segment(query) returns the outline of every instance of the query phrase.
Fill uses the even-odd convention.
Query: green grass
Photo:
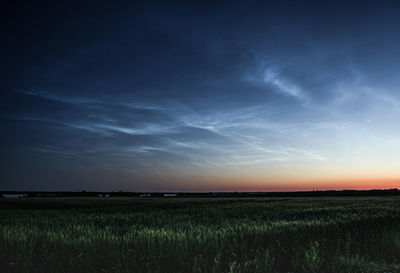
[[[345,197],[339,198],[158,198],[147,199],[131,198],[50,198],[0,199],[0,272],[83,272],[183,272],[342,272],[400,272],[400,199],[396,197]]]

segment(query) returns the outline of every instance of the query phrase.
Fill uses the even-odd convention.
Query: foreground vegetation
[[[347,197],[321,198],[154,198],[150,199],[128,198],[50,198],[0,199],[0,272],[152,272],[301,272],[400,272],[400,199],[396,197]]]

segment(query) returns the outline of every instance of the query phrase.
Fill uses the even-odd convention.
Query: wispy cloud
[[[306,93],[298,86],[286,80],[281,76],[277,73],[270,69],[267,69],[264,74],[264,79],[263,77],[264,82],[271,84],[277,88],[275,89],[283,94],[294,97],[301,100],[305,100],[307,97]]]
[[[335,138],[338,132],[342,131],[344,125],[339,121],[321,120],[314,114],[315,120],[311,119],[295,121],[276,117],[280,110],[265,103],[245,107],[226,110],[220,109],[195,110],[182,103],[166,101],[159,101],[158,107],[146,106],[145,102],[138,101],[133,104],[150,110],[158,115],[146,116],[141,112],[127,110],[111,115],[112,111],[119,111],[114,105],[132,105],[129,101],[108,103],[97,99],[87,99],[68,97],[64,96],[56,101],[84,105],[94,103],[100,106],[95,108],[88,108],[84,114],[74,119],[60,121],[50,117],[43,118],[42,121],[51,122],[70,128],[87,132],[100,137],[108,137],[107,141],[102,140],[102,149],[96,149],[97,140],[93,137],[87,137],[94,140],[87,150],[95,151],[90,154],[114,158],[129,158],[141,166],[146,165],[149,169],[151,164],[170,165],[168,158],[182,165],[198,168],[231,168],[235,166],[244,166],[269,164],[291,164],[295,162],[318,162],[328,160],[331,155],[327,153],[324,146],[312,140],[316,138],[321,142],[321,137]],[[278,79],[269,79],[290,95],[300,99],[308,97],[300,90],[290,86]],[[57,152],[57,150],[44,147],[37,147],[37,152]],[[68,144],[63,146],[59,154],[69,155]],[[42,120],[36,117],[25,117],[25,120]],[[305,110],[318,112],[310,106]],[[46,95],[51,100],[58,96]],[[70,148],[72,154],[76,151],[76,147]],[[161,117],[167,116],[169,117],[167,121]]]
[[[76,97],[70,96],[65,96],[53,93],[42,91],[20,91],[21,94],[25,94],[26,95],[40,97],[44,99],[70,104],[95,104],[100,103],[100,100],[91,98]]]
[[[129,102],[123,101],[119,101],[109,97],[105,98],[84,97],[80,96],[69,96],[43,91],[20,91],[20,93],[26,95],[39,97],[44,99],[58,102],[66,104],[79,105],[83,106],[100,105],[112,105],[129,107],[135,109],[166,111],[170,108],[165,108],[159,105],[153,103],[145,102],[135,102],[131,101]]]

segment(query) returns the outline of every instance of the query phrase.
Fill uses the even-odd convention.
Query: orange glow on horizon
[[[174,176],[164,177],[167,181],[164,180],[165,184],[160,181],[154,184],[153,187],[161,191],[202,192],[271,192],[298,191],[306,191],[345,190],[363,190],[400,188],[400,176],[397,178],[353,178],[355,177],[344,178],[346,177],[325,179],[319,178],[300,178],[296,179],[292,178],[272,178],[260,179],[262,178],[230,177],[214,176],[210,175],[206,176],[178,177]]]

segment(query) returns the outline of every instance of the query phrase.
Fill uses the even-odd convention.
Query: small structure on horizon
[[[110,195],[108,194],[98,194],[98,197],[110,197]]]
[[[163,194],[164,197],[175,197],[179,196],[175,193],[170,193],[166,194]]]
[[[151,194],[140,194],[139,197],[151,197]]]
[[[29,195],[25,194],[3,194],[2,197],[5,198],[21,198],[26,197]]]

